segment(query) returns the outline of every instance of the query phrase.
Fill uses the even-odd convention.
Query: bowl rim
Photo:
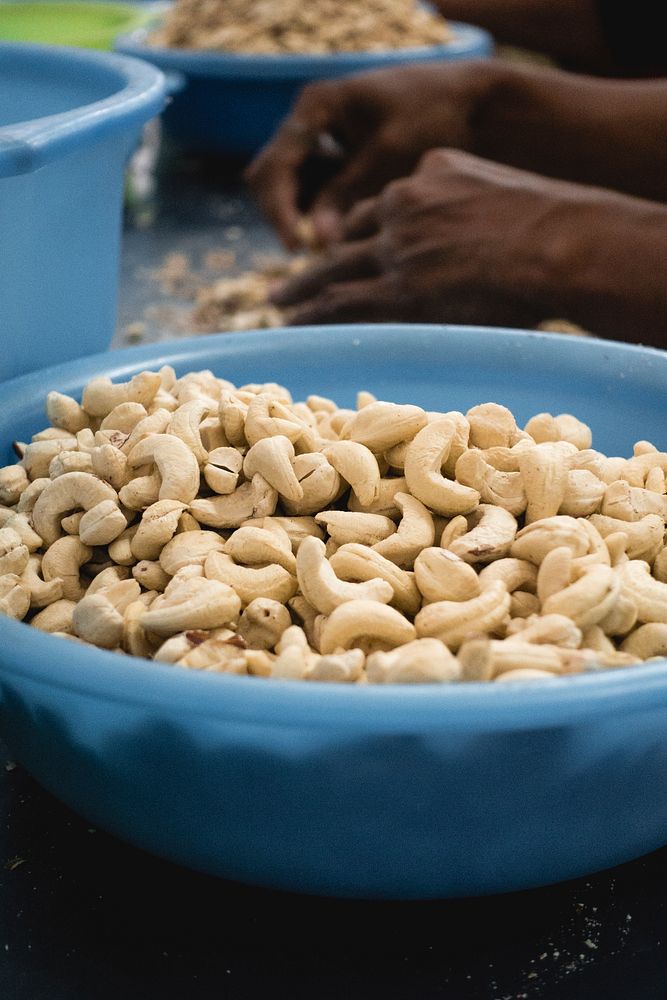
[[[151,61],[165,70],[174,70],[198,77],[282,78],[305,79],[327,73],[339,73],[429,59],[450,58],[455,55],[483,58],[493,51],[493,38],[487,31],[477,26],[447,19],[447,23],[457,36],[447,43],[365,52],[259,54],[165,47],[149,45],[147,39],[152,26],[148,25],[117,35],[114,46],[117,51]]]
[[[0,707],[4,683],[10,686],[13,678],[137,707],[159,707],[171,716],[185,713],[211,721],[282,726],[300,725],[314,730],[435,731],[489,728],[508,730],[563,725],[594,716],[654,710],[658,704],[667,704],[667,658],[634,667],[602,670],[579,675],[501,686],[482,683],[443,685],[371,685],[360,687],[325,682],[289,681],[188,671],[166,664],[80,645],[55,646],[57,639],[24,623],[3,618],[0,622],[0,633],[5,641],[0,652]],[[355,336],[358,332],[381,338],[389,332],[401,334],[508,335],[567,345],[569,351],[588,353],[597,345],[629,359],[637,356],[666,365],[667,354],[659,349],[621,342],[499,327],[425,324],[372,324],[370,335],[368,326],[347,325],[291,328],[236,334],[218,334],[150,344],[90,356],[23,375],[2,383],[4,405],[10,407],[48,387],[83,382],[100,373],[116,378],[133,373],[143,365],[190,364],[224,347],[244,345],[252,352],[265,349],[267,336],[299,338]],[[54,655],[59,648],[69,654],[54,667]]]

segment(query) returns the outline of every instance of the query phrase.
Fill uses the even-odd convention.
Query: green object
[[[117,35],[131,31],[147,23],[151,18],[151,13],[132,4],[99,2],[44,2],[22,2],[0,3],[0,40],[65,45],[110,50]]]

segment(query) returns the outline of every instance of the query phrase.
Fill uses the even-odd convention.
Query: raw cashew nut
[[[636,605],[639,623],[667,623],[667,584],[654,579],[650,573],[650,569],[647,563],[637,560],[630,560],[612,571],[620,581],[624,592]]]
[[[251,649],[266,650],[273,649],[282,635],[291,625],[291,619],[288,609],[280,602],[267,598],[259,597],[249,603],[241,615],[237,631]]]
[[[114,500],[109,499],[101,502],[83,514],[79,523],[79,534],[82,542],[87,545],[94,546],[99,546],[108,544],[118,537],[127,527],[127,520]]]
[[[362,444],[375,454],[380,454],[405,441],[412,440],[418,431],[428,423],[427,413],[420,407],[408,404],[404,405],[388,402],[376,401],[370,403],[359,410],[348,426],[346,436],[349,440]]]
[[[441,601],[428,605],[419,612],[415,619],[415,626],[419,637],[434,637],[440,639],[454,652],[471,634],[494,633],[508,622],[510,596],[502,582],[498,581],[488,586],[480,595],[467,601]]]
[[[0,504],[11,506],[15,505],[20,499],[25,490],[29,487],[30,483],[25,469],[19,465],[12,465],[6,467],[0,468]]]
[[[457,429],[455,422],[448,417],[430,423],[419,431],[406,450],[404,472],[410,493],[431,510],[443,516],[452,517],[456,515],[470,513],[480,501],[480,495],[478,491],[460,483],[444,477],[441,470],[447,460]]]
[[[297,593],[297,579],[281,566],[276,564],[260,567],[247,567],[236,564],[230,556],[219,552],[212,552],[206,559],[204,566],[205,576],[209,579],[217,580],[233,588],[244,607],[259,597],[266,597],[284,604]]]
[[[0,613],[16,620],[22,620],[26,615],[30,607],[30,591],[27,585],[17,574],[8,573],[0,576]]]
[[[400,518],[400,509],[395,499],[397,494],[407,492],[407,482],[403,476],[381,478],[378,495],[375,501],[367,506],[363,506],[354,492],[351,492],[348,502],[348,509],[352,511],[378,514],[395,519]]]
[[[480,592],[480,579],[474,569],[451,551],[435,547],[428,547],[421,551],[414,563],[415,581],[420,592],[428,602],[447,601],[467,601],[478,596]]]
[[[304,491],[293,469],[293,464],[295,457],[294,446],[288,438],[282,435],[275,435],[269,438],[263,438],[251,447],[244,458],[243,469],[245,475],[249,480],[258,472],[283,498],[296,502],[303,499]]]
[[[375,648],[388,649],[405,644],[416,638],[415,628],[406,618],[393,608],[375,601],[363,600],[354,600],[339,605],[323,623],[320,639],[320,648],[322,655],[350,648],[354,646],[362,648],[370,642]]]
[[[366,666],[367,677],[370,683],[447,683],[460,680],[461,674],[460,664],[447,647],[440,640],[432,638],[424,638],[415,640],[393,650],[373,652],[367,659]]]
[[[164,547],[175,536],[179,523],[179,519],[186,506],[182,501],[167,499],[158,501],[145,509],[140,522],[130,544],[133,556],[139,560],[157,560]]]
[[[150,609],[143,614],[140,620],[141,627],[146,631],[162,637],[168,637],[189,629],[209,629],[227,625],[237,620],[241,609],[241,600],[232,588],[217,580],[202,578],[194,578],[183,581],[177,581],[177,586],[171,591],[172,583],[165,594],[156,599]]]
[[[178,500],[187,504],[197,496],[200,483],[199,465],[195,457],[186,444],[177,437],[169,434],[154,434],[146,437],[135,446],[128,455],[128,467],[135,468],[146,465],[155,465],[159,474],[161,482],[158,499],[167,499]]]
[[[455,472],[456,478],[468,488],[474,488],[482,502],[495,505],[503,508],[516,517],[526,510],[527,500],[523,484],[523,478],[520,472],[505,472],[497,469],[487,461],[481,451],[471,449],[463,453],[457,462]],[[455,511],[455,513],[469,513],[469,510]]]
[[[140,594],[140,585],[134,580],[126,580],[92,594],[86,594],[78,603],[74,609],[72,619],[73,632],[80,638],[102,648],[111,649],[119,647],[123,636],[124,611],[132,602],[137,600]]]
[[[573,557],[583,556],[589,551],[590,537],[582,522],[564,515],[553,516],[527,526],[519,531],[510,549],[512,556],[539,565],[548,553],[555,548],[566,546],[571,550]]]
[[[99,377],[90,381],[84,389],[82,400],[82,406],[86,413],[94,417],[105,417],[117,406],[122,403],[131,402],[139,403],[146,407],[151,403],[161,385],[160,374],[146,371],[134,376],[128,383],[113,384],[108,377]]]
[[[65,599],[60,599],[49,605],[35,615],[31,620],[30,625],[42,631],[52,633],[70,633],[72,629],[72,617],[77,602]]]
[[[397,530],[392,520],[381,515],[332,510],[327,510],[315,515],[315,522],[324,525],[331,539],[337,544],[355,543],[371,546],[380,541],[386,539]]]
[[[62,598],[63,594],[62,579],[56,578],[46,582],[40,575],[41,571],[42,557],[38,555],[31,555],[27,566],[21,575],[21,580],[30,589],[30,608],[44,608]]]
[[[52,390],[46,396],[46,412],[49,423],[70,433],[75,434],[81,430],[90,426],[90,419],[78,402],[71,397]]]
[[[519,457],[519,468],[527,501],[525,516],[526,525],[544,518],[557,515],[567,493],[570,455],[577,448],[564,442],[538,444],[533,447],[522,450]]]
[[[244,426],[244,433],[249,445],[253,445],[263,438],[279,435],[285,436],[293,443],[299,439],[304,429],[304,424],[297,420],[294,414],[284,403],[268,394],[261,393],[252,396],[247,409]],[[230,441],[235,444],[228,432],[226,425],[223,421],[223,426]]]
[[[223,538],[215,532],[207,531],[177,533],[162,549],[159,555],[159,561],[163,570],[170,575],[174,576],[185,567],[198,566],[203,566],[209,555],[213,552],[223,552],[225,544]]]
[[[484,638],[471,640],[463,644],[458,653],[458,657],[463,679],[467,681],[490,681],[507,672],[530,671],[548,672],[551,676],[562,672],[562,661],[557,648],[546,645],[538,645],[516,641],[501,641]]]
[[[506,557],[516,536],[518,526],[515,517],[503,508],[481,503],[468,517],[469,531],[452,541],[448,546],[449,550],[468,563],[487,563]]]
[[[372,546],[376,552],[403,568],[411,567],[420,551],[424,548],[432,545],[435,538],[435,528],[433,518],[429,510],[422,502],[406,493],[396,493],[394,500],[402,515],[398,529],[383,540],[377,542]]]
[[[202,421],[212,413],[208,401],[204,398],[195,398],[181,404],[172,414],[166,433],[177,436],[188,448],[200,465],[204,465],[208,459],[208,452],[203,443],[200,429]],[[213,407],[213,412],[217,412],[218,407],[217,400]]]
[[[590,518],[588,523],[592,524],[604,539],[613,533],[622,532],[627,535],[627,543],[626,552],[629,559],[634,560],[638,559],[652,562],[663,547],[663,539],[665,531],[665,523],[662,517],[656,514],[649,514],[634,522],[619,519],[600,514],[594,514]]]
[[[326,682],[351,683],[358,681],[362,675],[365,661],[365,655],[361,649],[352,649],[347,651],[325,655],[321,655],[315,658],[304,677],[304,680]]]
[[[30,554],[28,547],[22,543],[21,537],[10,527],[0,528],[0,576],[8,574],[21,575],[29,564]]]
[[[630,653],[644,660],[654,657],[667,657],[667,623],[661,622],[652,622],[641,625],[630,634],[622,643],[620,648],[623,652]]]
[[[209,452],[207,463],[204,467],[203,472],[205,480],[210,489],[220,495],[232,494],[237,487],[239,476],[243,466],[243,458],[235,448],[225,446],[215,448]]]
[[[303,491],[303,498],[296,502],[283,497],[283,506],[288,513],[296,516],[316,513],[326,508],[339,497],[344,488],[341,478],[334,468],[322,454],[315,452],[296,455],[293,464],[293,471]]]
[[[483,568],[478,577],[480,590],[484,590],[493,583],[499,581],[503,583],[510,594],[520,591],[531,593],[535,591],[537,582],[537,570],[535,566],[526,560],[522,560],[511,557],[507,557],[493,562]]]
[[[270,527],[262,527],[250,525],[236,529],[225,544],[225,553],[233,558],[235,562],[251,566],[277,564],[281,566],[291,574],[296,576],[296,562],[287,532],[277,523]]]
[[[354,600],[378,601],[385,604],[390,602],[395,594],[390,584],[379,578],[372,579],[366,582],[350,583],[338,579],[334,570],[326,558],[324,543],[315,538],[307,538],[302,543],[297,554],[296,563],[297,578],[302,593],[311,606],[324,615],[329,615],[341,604]]]
[[[351,486],[361,505],[365,507],[373,504],[379,496],[381,474],[376,458],[366,446],[353,441],[338,441],[324,447],[321,452],[330,464],[342,478]]]
[[[601,511],[603,515],[626,521],[635,522],[639,521],[648,514],[658,514],[665,522],[667,518],[667,497],[647,489],[632,486],[624,480],[619,480],[607,486],[602,502]]]
[[[272,515],[276,508],[278,497],[277,491],[267,483],[261,475],[255,474],[250,482],[244,483],[229,495],[223,495],[208,499],[194,500],[190,505],[190,511],[200,523],[221,529],[236,528],[248,519]]]
[[[329,563],[339,580],[368,582],[377,579],[384,580],[392,587],[393,595],[389,603],[398,610],[411,617],[419,610],[421,603],[421,595],[415,584],[414,575],[400,568],[373,549],[353,542],[342,546],[329,558]]]
[[[475,406],[467,411],[466,418],[470,426],[470,446],[481,449],[485,449],[493,447],[509,447],[516,442],[518,430],[514,416],[508,408],[496,403],[490,402]]]
[[[103,501],[110,500],[117,504],[118,496],[113,488],[89,473],[81,472],[71,472],[63,475],[54,480],[42,491],[35,504],[32,514],[33,524],[36,532],[43,540],[45,546],[49,546],[59,538],[62,533],[60,521],[68,513],[79,510],[89,511]]]
[[[615,572],[609,566],[599,565],[592,568],[578,580],[556,593],[551,594],[542,604],[542,614],[556,613],[568,616],[579,628],[586,628],[597,623],[612,610],[621,588],[621,582]]]
[[[93,552],[91,548],[83,544],[78,536],[66,536],[56,540],[47,550],[42,559],[42,574],[46,583],[58,578],[62,581],[63,597],[68,600],[77,601],[83,596],[85,590],[80,580],[80,568],[91,559]]]

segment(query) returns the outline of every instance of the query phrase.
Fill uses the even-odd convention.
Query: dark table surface
[[[613,870],[554,887],[487,899],[409,903],[354,902],[301,897],[228,883],[190,872],[146,855],[93,828],[42,790],[0,744],[0,1000],[161,1000],[277,998],[331,1000],[350,998],[488,1000],[650,1000],[667,997],[667,849]],[[152,274],[172,251],[186,254],[196,270],[209,249],[234,249],[240,268],[249,266],[254,252],[276,251],[277,244],[252,207],[229,164],[161,160],[155,187],[149,150],[136,168],[134,195],[125,228],[119,328],[115,344],[177,336],[187,329],[188,301],[163,292]]]

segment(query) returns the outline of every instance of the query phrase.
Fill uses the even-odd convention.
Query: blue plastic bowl
[[[0,379],[107,348],[115,328],[124,167],[145,122],[160,111],[164,102],[164,78],[159,71],[146,63],[113,54],[47,46],[0,42]]]
[[[268,886],[341,896],[424,898],[499,892],[553,882],[621,863],[667,843],[667,662],[530,684],[358,687],[195,673],[77,646],[8,620],[0,622],[0,730],[15,754],[43,785],[92,822],[140,847],[203,871]],[[97,356],[4,384],[0,421],[1,462],[11,461],[10,440],[40,428],[46,389],[78,392],[88,379],[103,372],[117,379],[170,362],[181,372],[207,367],[237,383],[278,379],[300,397],[319,391],[349,406],[361,386],[387,398],[449,410],[492,399],[511,406],[520,422],[539,411],[571,411],[591,424],[599,448],[625,454],[636,439],[650,437],[659,447],[667,445],[667,416],[664,405],[667,355],[659,351],[594,340],[478,328],[378,326],[311,329],[209,337]]]
[[[471,25],[449,22],[457,37],[445,45],[378,52],[360,53],[354,52],[329,55],[250,55],[156,47],[147,43],[148,29],[141,29],[117,38],[115,48],[119,51],[148,60],[182,81],[181,89],[176,89],[163,117],[165,127],[174,140],[189,150],[249,157],[267,142],[290,109],[299,91],[307,82],[338,77],[361,71],[407,63],[441,61],[490,56],[494,43],[488,33]]]

